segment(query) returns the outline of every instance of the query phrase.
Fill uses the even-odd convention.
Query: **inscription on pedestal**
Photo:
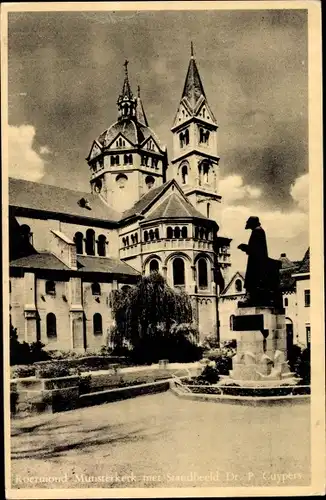
[[[264,318],[262,313],[258,315],[257,315],[234,316],[233,320],[232,329],[234,331],[249,331],[256,330],[260,331],[264,330]]]

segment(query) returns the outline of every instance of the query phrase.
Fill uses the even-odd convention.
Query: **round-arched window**
[[[51,338],[55,338],[57,336],[56,317],[54,313],[48,313],[46,317],[46,329],[47,337]]]
[[[242,281],[239,279],[238,278],[235,282],[235,288],[237,292],[242,292]]]
[[[83,234],[80,232],[76,232],[74,237],[74,241],[76,248],[76,253],[81,255],[82,253],[83,255]]]
[[[94,335],[102,335],[103,331],[102,324],[102,317],[100,313],[95,313],[93,316],[93,331]]]
[[[158,259],[152,259],[150,262],[149,267],[150,273],[154,272],[158,272],[159,270],[159,264],[157,260]]]
[[[181,232],[181,234],[182,238],[186,238],[188,237],[188,233],[187,228],[186,226],[182,227]]]
[[[95,255],[95,233],[93,229],[88,229],[86,232],[86,254],[89,255]]]
[[[148,189],[152,188],[155,182],[155,180],[153,176],[147,175],[149,176],[146,176],[145,180],[146,186],[147,184]]]
[[[176,238],[180,238],[180,233],[181,235],[180,229],[179,227],[175,227],[174,232],[174,237]]]
[[[128,179],[126,175],[124,174],[118,174],[116,178],[116,182],[119,188],[122,189],[124,188],[126,184]]]
[[[106,236],[104,235],[100,235],[98,238],[97,247],[98,245],[98,255],[101,256],[105,256],[106,254]]]
[[[174,286],[181,286],[185,285],[185,266],[184,261],[182,258],[178,257],[173,260],[173,282]]]
[[[199,288],[207,288],[208,286],[208,276],[207,263],[206,259],[202,258],[201,257],[198,261],[198,282]]]
[[[173,237],[173,231],[172,227],[167,227],[167,239],[172,239]]]

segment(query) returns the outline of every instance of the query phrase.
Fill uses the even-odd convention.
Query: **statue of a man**
[[[248,255],[247,267],[244,286],[246,290],[246,296],[243,305],[258,305],[265,300],[266,291],[269,289],[268,277],[269,271],[269,262],[267,244],[265,232],[261,225],[258,217],[252,216],[247,219],[245,229],[251,229],[251,235],[248,244],[241,244],[237,247]]]

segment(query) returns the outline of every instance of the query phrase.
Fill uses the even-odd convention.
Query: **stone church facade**
[[[217,154],[217,123],[207,100],[194,56],[192,51],[181,99],[172,125],[173,151],[169,162],[167,150],[149,126],[139,92],[134,96],[129,82],[127,62],[122,90],[118,98],[118,120],[94,140],[86,160],[90,171],[90,192],[84,193],[64,188],[10,178],[10,210],[10,308],[11,322],[17,330],[19,339],[31,342],[39,339],[50,349],[94,350],[106,343],[107,336],[113,323],[110,300],[112,290],[135,285],[140,276],[158,270],[175,289],[186,291],[191,297],[194,315],[201,337],[219,335],[218,294],[224,288],[223,275],[230,265],[229,248],[230,238],[220,236],[217,217],[221,204],[221,197],[218,193],[219,161]]]

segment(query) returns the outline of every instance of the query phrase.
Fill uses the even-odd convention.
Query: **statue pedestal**
[[[249,306],[247,307],[239,307],[233,319],[232,329],[236,332],[237,346],[237,353],[232,360],[232,369],[230,372],[230,378],[244,386],[246,385],[250,386],[258,382],[261,385],[273,385],[277,381],[294,378],[290,372],[287,361],[287,343],[285,319],[285,313],[284,309],[277,309],[273,307],[263,306]]]

